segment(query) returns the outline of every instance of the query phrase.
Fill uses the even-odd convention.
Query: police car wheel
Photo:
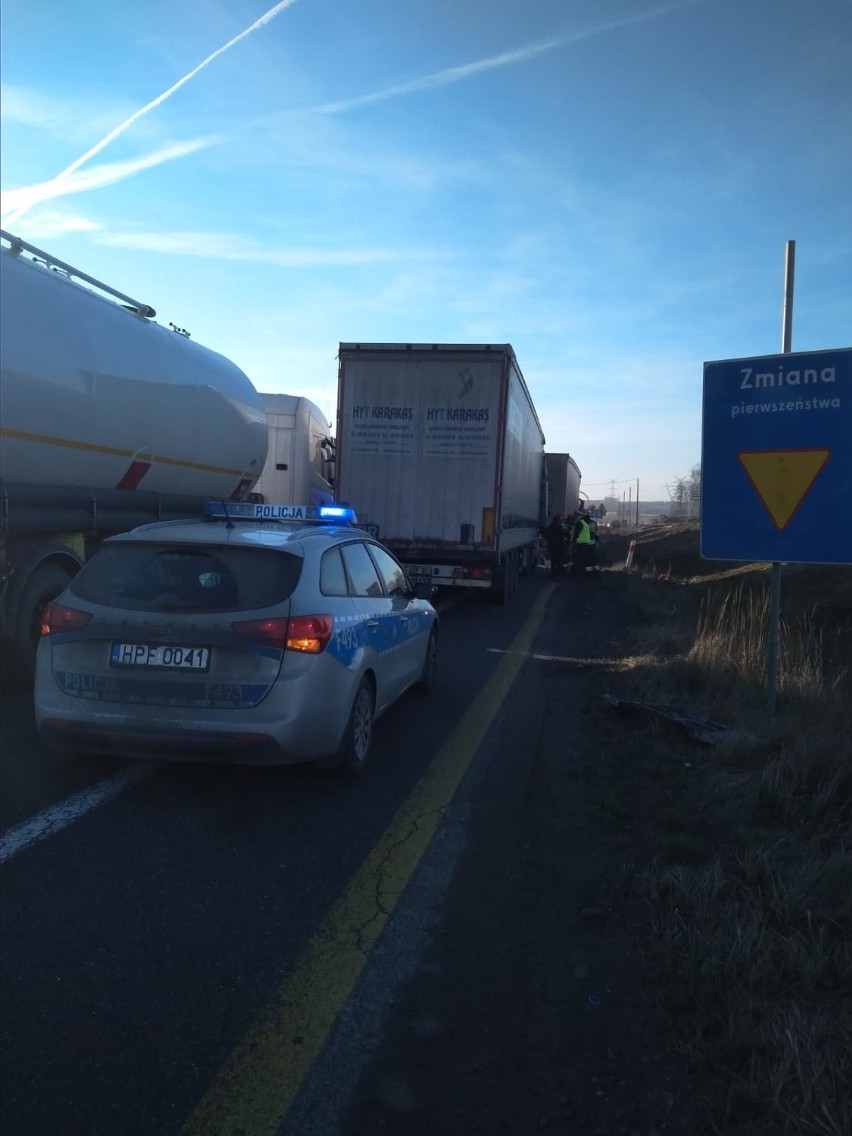
[[[430,631],[421,675],[415,685],[418,692],[427,693],[433,690],[436,682],[438,645],[437,634],[434,628]]]
[[[374,699],[372,687],[366,676],[361,682],[355,696],[349,718],[338,753],[338,759],[335,765],[336,771],[349,776],[359,776],[366,764],[372,739],[374,711]]]

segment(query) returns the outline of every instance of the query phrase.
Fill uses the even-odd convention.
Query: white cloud
[[[66,142],[85,144],[87,140],[108,130],[114,122],[127,116],[133,108],[126,100],[110,96],[107,106],[103,94],[96,97],[91,95],[66,93],[60,96],[14,84],[4,82],[0,88],[0,119],[5,127],[18,126],[47,133]]]
[[[6,124],[16,124],[38,128],[54,128],[63,124],[69,117],[66,100],[59,100],[43,93],[4,83],[0,100],[0,118]]]
[[[100,227],[99,223],[82,216],[58,211],[40,210],[28,222],[26,228],[26,236],[29,241],[39,241],[76,233],[95,233]]]
[[[258,245],[251,240],[240,235],[197,231],[185,231],[156,233],[144,232],[102,232],[96,235],[96,242],[105,246],[160,253],[226,260],[262,263],[291,268],[346,267],[385,262],[437,259],[441,254],[432,249],[390,248],[277,248]]]

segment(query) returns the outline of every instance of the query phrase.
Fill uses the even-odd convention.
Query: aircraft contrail
[[[564,36],[450,68],[403,83],[350,98],[310,108],[309,113],[333,115],[375,103],[460,82],[485,72],[525,62],[552,51],[631,25],[647,21],[706,2],[706,0],[671,0],[654,8],[610,20]]]
[[[222,140],[214,136],[169,145],[130,160],[94,165],[79,173],[70,173],[60,182],[55,179],[6,191],[3,195],[1,215],[4,226],[9,215],[19,215],[39,203],[59,197],[92,190],[116,183],[160,164],[181,158]]]
[[[282,0],[271,8],[252,24],[208,56],[199,64],[159,96],[135,112],[111,131],[99,142],[72,163],[51,181],[58,189],[82,165],[100,152],[143,116],[160,105],[219,56],[255,31],[267,24],[281,12],[293,4],[296,0]],[[11,225],[25,215],[36,201],[31,201],[4,220],[4,224]],[[41,202],[59,193],[40,197]]]

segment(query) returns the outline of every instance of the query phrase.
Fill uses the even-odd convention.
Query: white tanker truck
[[[263,400],[245,374],[229,360],[191,340],[186,333],[154,323],[155,311],[5,232],[0,232],[0,633],[6,670],[12,650],[11,674],[27,676],[32,670],[43,608],[67,583],[103,538],[146,522],[197,515],[208,499],[246,500],[263,470],[269,443],[269,425]],[[316,445],[321,411],[309,404],[293,428],[314,430],[309,443],[294,447],[294,460],[318,465],[333,453]],[[278,460],[293,473],[294,485],[324,481]]]

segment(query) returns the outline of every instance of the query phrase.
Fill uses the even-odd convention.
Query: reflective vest
[[[574,543],[579,544],[592,544],[590,527],[588,523],[581,519],[579,522],[580,528],[574,537]]]

